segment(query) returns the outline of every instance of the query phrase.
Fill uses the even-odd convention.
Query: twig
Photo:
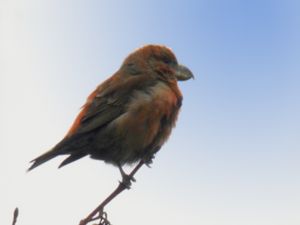
[[[104,225],[108,225],[110,224],[108,220],[107,221],[107,216],[105,212],[104,211],[104,207],[119,194],[123,191],[129,187],[122,182],[120,182],[118,186],[102,203],[96,208],[84,219],[80,221],[79,225],[86,225],[90,222],[100,219],[100,223],[98,224]],[[137,165],[131,172],[128,176],[128,179],[132,180],[136,172],[143,166],[144,162],[142,159]],[[97,217],[96,215],[99,213],[99,214]]]
[[[13,214],[13,220],[12,225],[15,225],[16,224],[19,213],[19,211],[17,207],[16,207]]]

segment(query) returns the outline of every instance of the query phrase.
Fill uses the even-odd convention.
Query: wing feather
[[[71,128],[67,134],[67,136],[71,136],[75,134],[83,134],[100,128],[106,125],[125,113],[127,108],[128,104],[132,98],[133,94],[135,90],[147,90],[147,88],[157,83],[146,74],[144,74],[140,76],[135,76],[125,77],[128,79],[121,78],[116,75],[110,78],[101,85],[88,97],[87,101],[82,110],[77,117],[74,122]]]

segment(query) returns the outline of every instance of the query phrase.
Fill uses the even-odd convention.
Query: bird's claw
[[[136,182],[136,179],[134,177],[130,177],[130,179],[132,182]]]
[[[151,164],[153,163],[153,159],[156,157],[154,155],[150,155],[152,156],[146,158],[143,160],[145,165],[149,168],[151,168]]]
[[[130,189],[131,186],[131,182],[136,182],[136,179],[132,176],[134,175],[129,175],[125,173],[125,172],[120,165],[118,166],[122,177],[122,181],[120,181],[118,182],[126,187],[126,189]]]
[[[120,181],[118,182],[126,188],[126,189],[130,189],[131,187],[132,182],[136,182],[136,179],[135,178],[131,176],[126,174],[122,174],[122,181]]]

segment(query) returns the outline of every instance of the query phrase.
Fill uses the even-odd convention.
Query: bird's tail
[[[47,152],[34,159],[29,163],[33,163],[32,164],[27,171],[30,171],[35,168],[46,162],[59,155],[70,155],[60,164],[59,168],[66,165],[87,155],[89,151],[87,148],[87,144],[90,137],[89,135],[85,135],[84,137],[76,136],[65,138],[61,141],[55,146]]]
[[[40,165],[48,161],[49,160],[50,160],[58,155],[56,150],[54,149],[52,149],[47,152],[36,158],[29,162],[32,163],[33,163],[28,169],[27,171],[30,171]]]

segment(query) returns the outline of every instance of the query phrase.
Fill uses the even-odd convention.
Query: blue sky
[[[300,3],[296,1],[255,1],[221,0],[199,1],[77,1],[5,0],[0,2],[0,135],[0,147],[2,154],[0,161],[1,188],[0,197],[1,224],[10,224],[13,208],[20,207],[20,224],[76,224],[102,199],[110,192],[120,178],[117,169],[100,162],[85,158],[61,170],[55,169],[63,158],[56,159],[30,173],[25,173],[30,160],[50,148],[62,138],[88,95],[97,85],[116,71],[128,53],[145,44],[152,43],[164,44],[172,48],[180,62],[190,68],[196,76],[196,80],[179,83],[185,98],[177,126],[168,142],[157,155],[152,169],[142,168],[136,176],[137,180],[132,189],[118,197],[107,209],[112,224],[158,224],[253,225],[295,225],[300,223],[300,182],[299,173],[300,145],[299,141],[300,127],[300,65]]]

